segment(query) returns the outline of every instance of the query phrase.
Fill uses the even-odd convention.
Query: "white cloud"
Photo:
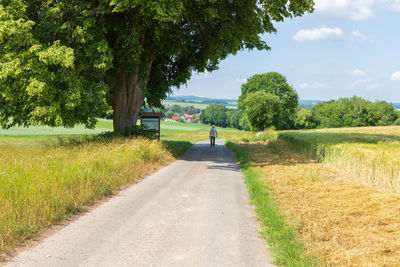
[[[356,21],[366,20],[375,17],[375,7],[376,3],[381,0],[315,0],[315,13],[320,15],[338,18],[345,18]]]
[[[315,11],[314,13],[324,17],[339,18],[343,18],[355,21],[360,21],[370,19],[375,17],[376,9],[383,6],[390,10],[400,12],[400,0],[314,0],[315,4]]]
[[[296,33],[293,37],[294,40],[299,41],[304,41],[323,40],[328,40],[339,39],[343,36],[343,32],[341,28],[337,27],[334,28],[322,27],[318,29],[303,29]]]
[[[311,84],[307,83],[302,83],[297,86],[301,89],[316,89],[325,88],[326,86],[318,82],[315,82]]]
[[[390,78],[392,80],[400,80],[400,71],[397,71],[393,73]]]
[[[350,84],[349,88],[352,89],[364,89],[370,91],[372,91],[378,89],[380,85],[379,83],[375,82],[375,79],[367,78],[365,79],[359,79]]]
[[[400,0],[393,0],[392,7],[394,9],[397,11],[400,11]]]
[[[246,83],[247,82],[247,78],[237,78],[235,81],[238,83]]]
[[[373,36],[368,36],[362,33],[358,30],[354,30],[352,33],[352,37],[355,39],[367,41],[370,41],[371,42],[375,40]]]
[[[365,72],[358,69],[355,69],[350,73],[354,76],[365,76],[366,74]]]
[[[194,79],[208,79],[212,78],[212,74],[206,70],[204,71],[206,72],[200,72],[194,75],[193,78]]]
[[[352,89],[353,89],[365,86],[365,85],[370,83],[374,80],[370,79],[359,79],[357,80],[352,83],[351,83],[349,87]]]

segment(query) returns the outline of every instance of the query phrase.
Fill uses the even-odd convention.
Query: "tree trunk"
[[[126,73],[128,74],[119,74],[115,85],[112,92],[113,118],[113,125],[115,133],[120,133],[126,129],[127,127],[131,128],[135,126],[137,122],[138,116],[141,108],[144,103],[144,94],[143,90],[147,83],[147,81],[141,81],[138,74]]]

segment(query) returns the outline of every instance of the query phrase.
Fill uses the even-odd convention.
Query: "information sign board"
[[[147,127],[145,128],[149,130],[154,130],[159,131],[159,119],[157,118],[143,118],[142,121],[142,125]]]
[[[141,126],[145,126],[146,130],[153,131],[155,131],[158,135],[158,139],[160,139],[160,122],[162,113],[158,112],[142,112],[140,116],[141,116]]]

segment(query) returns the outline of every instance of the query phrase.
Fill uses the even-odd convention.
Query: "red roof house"
[[[171,119],[175,121],[176,121],[181,117],[177,116],[172,116],[172,118]]]

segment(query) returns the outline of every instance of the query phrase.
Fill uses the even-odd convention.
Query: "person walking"
[[[211,147],[215,146],[215,138],[218,137],[218,133],[217,130],[213,124],[212,127],[210,130],[209,138],[210,138]]]

